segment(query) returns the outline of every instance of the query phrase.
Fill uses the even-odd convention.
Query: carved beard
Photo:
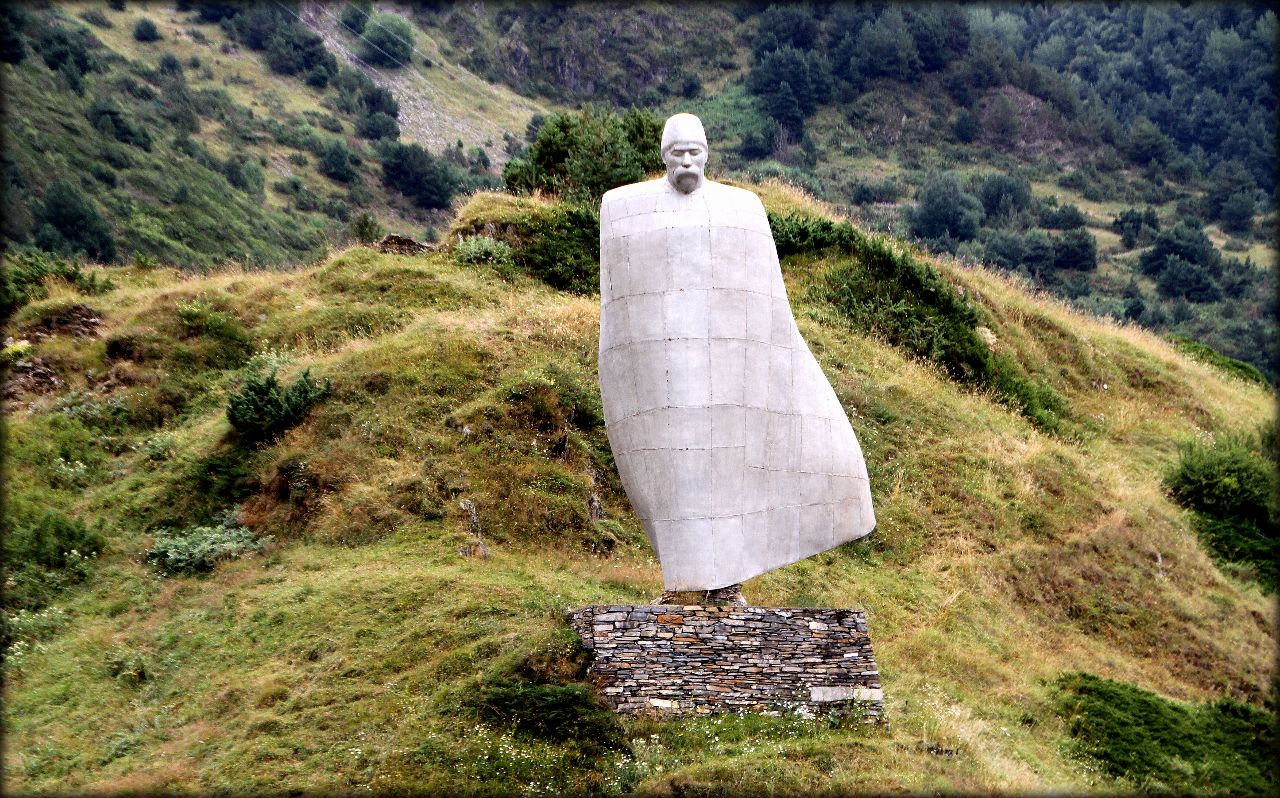
[[[680,191],[687,194],[698,188],[701,182],[701,172],[695,167],[689,169],[677,168],[672,174],[674,186]]]

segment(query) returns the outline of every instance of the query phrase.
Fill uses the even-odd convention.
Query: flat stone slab
[[[777,714],[790,711],[814,714],[851,713],[873,722],[882,719],[884,696],[863,610],[686,605],[592,605],[568,613],[568,620],[595,656],[589,672],[611,707],[621,714],[681,715],[738,712]]]

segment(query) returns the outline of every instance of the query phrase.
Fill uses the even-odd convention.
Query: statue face
[[[678,191],[688,194],[700,187],[704,179],[703,173],[708,157],[707,146],[701,142],[681,141],[670,145],[663,153],[663,159],[667,169],[667,179]]]

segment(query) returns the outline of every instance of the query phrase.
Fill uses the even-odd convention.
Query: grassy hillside
[[[1223,573],[1197,541],[1190,514],[1172,503],[1161,484],[1184,442],[1252,432],[1275,419],[1273,392],[1189,357],[1148,332],[1081,314],[1002,275],[944,258],[923,260],[974,305],[984,343],[1063,397],[1066,422],[1048,435],[989,392],[960,385],[936,365],[889,343],[888,331],[857,326],[820,289],[849,267],[847,256],[823,252],[787,256],[783,267],[800,328],[847,410],[866,454],[880,527],[871,537],[749,581],[744,592],[758,605],[865,607],[886,689],[888,728],[791,717],[624,721],[620,730],[579,687],[584,660],[562,618],[566,609],[597,602],[646,602],[660,591],[660,571],[621,490],[603,432],[595,370],[598,298],[551,290],[520,264],[464,265],[448,250],[404,258],[355,247],[288,274],[223,269],[195,277],[166,268],[109,269],[115,289],[94,297],[51,279],[48,297],[23,307],[7,332],[30,343],[5,350],[21,378],[9,403],[8,487],[14,524],[65,531],[81,519],[80,553],[18,574],[27,609],[7,608],[5,786],[16,792],[400,789],[534,795],[570,790],[653,795],[870,791],[1106,791],[1154,783],[1206,790],[1258,783],[1256,766],[1184,749],[1173,777],[1124,768],[1104,729],[1084,722],[1091,697],[1121,691],[1136,717],[1213,718],[1199,703],[1233,698],[1233,717],[1256,717],[1274,674],[1276,604],[1244,575]],[[272,371],[289,386],[304,374],[331,387],[299,424],[260,444],[234,433],[227,400]],[[561,246],[537,220],[561,212],[555,200],[483,194],[458,211],[455,231],[491,230],[521,251]],[[771,212],[821,218],[830,210],[781,184],[756,185]],[[567,726],[530,723],[533,700],[554,700]],[[214,562],[206,573],[182,573],[160,549]],[[244,554],[219,560],[204,540]],[[1204,777],[1227,770],[1245,782]]]
[[[4,65],[6,96],[4,178],[7,190],[4,233],[9,242],[58,249],[41,232],[43,205],[55,181],[68,181],[103,219],[115,244],[112,256],[89,249],[88,255],[124,263],[138,256],[186,268],[207,268],[233,262],[254,266],[284,267],[311,262],[352,239],[347,226],[358,213],[373,214],[386,229],[421,238],[429,227],[447,225],[449,214],[419,206],[384,184],[379,145],[361,129],[360,100],[351,100],[355,76],[337,75],[322,87],[272,69],[267,58],[236,39],[225,26],[203,21],[197,9],[158,4],[127,4],[118,10],[97,2],[20,7],[2,20],[17,38],[21,62]],[[417,61],[403,69],[362,69],[370,83],[386,89],[399,105],[400,142],[424,144],[436,156],[452,149],[454,178],[468,185],[493,184],[505,155],[504,137],[523,133],[531,114],[543,107],[442,63],[430,70]],[[297,10],[277,3],[282,21],[313,20],[337,47],[342,42],[319,23],[336,25],[323,9]],[[326,168],[327,152],[338,145],[347,153],[348,173]],[[133,30],[145,20],[153,24],[157,39],[139,42]],[[83,73],[58,61],[69,48]],[[484,164],[468,164],[465,152],[485,151]],[[425,35],[419,46],[431,50]]]

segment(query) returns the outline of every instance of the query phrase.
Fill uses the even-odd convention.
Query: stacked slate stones
[[[853,713],[876,722],[883,714],[883,693],[863,610],[684,605],[596,605],[570,612],[569,621],[595,656],[590,672],[610,705],[619,713],[664,715],[745,712],[773,714],[789,711],[814,714]]]

